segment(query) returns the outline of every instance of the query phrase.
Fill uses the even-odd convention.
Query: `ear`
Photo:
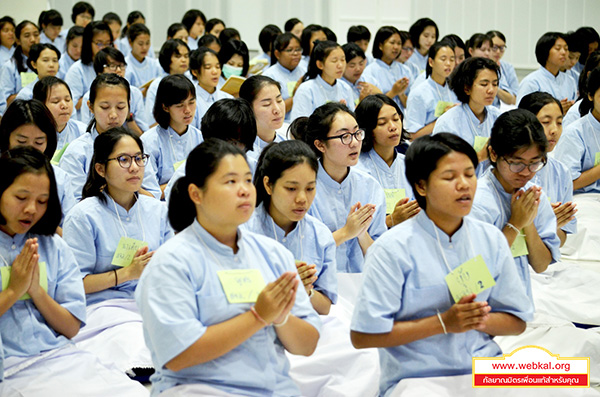
[[[434,60],[430,58],[428,58],[428,65],[431,67],[433,67]]]
[[[424,180],[420,180],[415,186],[418,194],[421,196],[426,197],[426,183]]]
[[[279,59],[281,55],[281,52],[278,50],[276,50],[275,49],[274,54],[277,60],[278,59]]]
[[[471,88],[473,87],[469,86],[465,86],[464,92],[465,90],[466,95],[470,96],[471,94],[471,90],[472,92]]]
[[[272,196],[272,188],[269,182],[269,178],[268,176],[264,176],[263,179],[263,184],[266,191],[268,195]]]
[[[323,141],[319,140],[314,140],[313,144],[320,152],[325,153],[326,149],[325,143]]]
[[[199,79],[199,75],[197,71],[198,70],[194,70],[190,69],[190,73],[195,77],[196,77],[196,81],[197,80]]]
[[[169,109],[169,108],[164,105],[162,105],[163,111],[167,113],[168,114],[170,114]]]
[[[97,163],[94,166],[94,167],[96,171],[101,177],[105,178],[106,172],[105,164]]]
[[[317,68],[321,70],[325,69],[324,68],[324,63],[322,61],[318,60],[317,59],[316,64]]]
[[[473,56],[473,49],[472,48],[468,48],[468,51],[471,56]]]
[[[491,146],[488,145],[488,151],[490,159],[493,163],[497,163],[498,157],[494,150],[493,150]]]
[[[89,109],[91,114],[94,114],[93,108],[90,101],[88,99],[87,103],[88,109]]]
[[[199,187],[192,183],[190,183],[188,187],[188,193],[190,198],[194,204],[199,205],[202,203],[203,194],[202,189],[199,188]]]
[[[591,103],[592,103],[592,106],[593,108],[594,96],[588,93],[588,98]],[[589,76],[589,73],[588,74]]]

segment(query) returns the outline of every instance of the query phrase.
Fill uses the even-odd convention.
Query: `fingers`
[[[457,303],[460,304],[464,304],[468,303],[473,302],[476,297],[476,294],[472,294],[470,295],[466,295],[461,298]]]
[[[144,246],[146,247],[142,247],[137,250],[135,256],[136,257],[143,255],[147,253],[149,248],[148,246]]]

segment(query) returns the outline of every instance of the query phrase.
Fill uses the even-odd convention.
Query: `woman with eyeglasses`
[[[499,87],[496,100],[494,102],[494,106],[500,107],[500,100],[506,104],[513,105],[516,103],[516,96],[519,86],[519,82],[514,68],[510,63],[501,60],[504,55],[506,48],[506,39],[503,33],[496,30],[492,30],[486,33],[492,40],[491,55],[491,59],[495,61],[500,67],[500,76]]]
[[[363,271],[364,255],[375,239],[386,231],[385,215],[386,209],[384,191],[373,177],[352,167],[358,163],[362,142],[365,136],[365,131],[359,128],[355,115],[343,104],[331,102],[317,108],[309,118],[303,135],[305,141],[315,152],[319,158],[319,171],[317,175],[317,193],[309,213],[324,222],[332,232],[337,246],[336,259],[338,272],[354,273]]]
[[[83,103],[82,98],[89,89],[92,82],[96,78],[96,73],[93,66],[93,60],[96,54],[102,49],[113,45],[112,33],[109,27],[106,23],[99,21],[95,21],[90,23],[85,27],[82,42],[81,58],[71,66],[64,79],[70,87],[75,105],[76,113],[74,116],[77,120],[81,120],[80,110]]]
[[[95,139],[92,163],[83,192],[83,198],[69,213],[64,222],[64,239],[73,251],[82,275],[88,308],[87,323],[75,340],[83,348],[98,354],[105,361],[114,362],[122,372],[135,367],[152,367],[150,355],[143,342],[141,320],[134,299],[134,292],[139,278],[155,250],[173,235],[173,231],[167,219],[167,209],[158,200],[139,194],[149,156],[144,153],[143,143],[137,135],[121,127],[116,127],[104,132]]]
[[[492,168],[480,178],[472,211],[474,217],[497,226],[503,233],[511,249],[520,276],[529,298],[533,301],[529,266],[537,273],[541,273],[560,258],[560,240],[556,233],[557,227],[557,219],[546,195],[540,186],[535,185],[531,181],[547,162],[546,156],[548,144],[542,125],[531,112],[521,109],[516,109],[503,114],[497,119],[493,127],[488,149]]]

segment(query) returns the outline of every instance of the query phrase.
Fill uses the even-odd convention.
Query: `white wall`
[[[131,10],[142,10],[153,33],[152,38],[155,50],[159,49],[166,36],[166,29],[172,22],[179,21],[186,10],[192,8],[201,9],[208,18],[219,17],[230,26],[238,29],[251,50],[259,50],[258,33],[265,24],[274,23],[281,27],[289,17],[299,17],[305,24],[314,23],[327,25],[336,33],[340,42],[345,42],[347,27],[356,24],[364,24],[374,33],[379,26],[390,24],[406,31],[414,20],[423,17],[431,17],[438,25],[442,36],[449,33],[456,33],[465,40],[474,33],[495,29],[502,31],[507,37],[507,52],[504,57],[518,68],[537,68],[534,53],[535,42],[546,31],[570,31],[582,26],[592,26],[600,32],[600,1],[593,0],[385,0],[180,0],[87,0],[95,6],[97,19],[110,10],[118,13],[124,21]],[[27,9],[18,1],[1,0],[0,15],[13,15],[18,20],[26,17],[36,21],[40,11],[47,0],[27,0]],[[63,13],[66,28],[70,26],[70,11],[76,0],[48,0],[49,5]]]

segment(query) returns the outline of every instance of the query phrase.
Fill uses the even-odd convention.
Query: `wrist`
[[[514,231],[518,234],[522,230],[524,226],[517,222],[511,218],[506,224],[507,225],[505,226]]]

